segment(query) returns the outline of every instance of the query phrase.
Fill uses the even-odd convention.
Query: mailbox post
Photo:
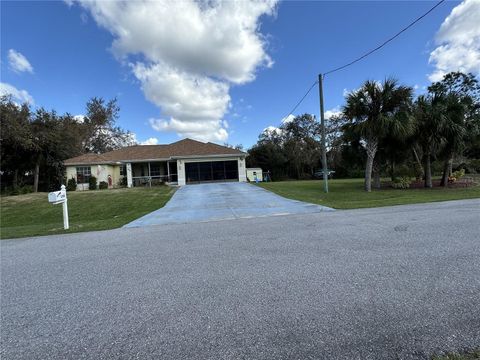
[[[68,207],[67,200],[66,189],[65,185],[62,185],[60,191],[51,192],[48,194],[48,198],[49,202],[55,205],[58,204],[62,204],[63,206],[63,213],[64,229],[67,230],[69,229]]]

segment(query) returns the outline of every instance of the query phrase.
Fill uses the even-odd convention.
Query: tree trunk
[[[420,159],[414,146],[413,145],[412,149],[415,160],[419,168],[421,174],[420,174],[422,179],[423,178],[425,173],[422,163],[420,160]]]
[[[424,169],[425,173],[425,184],[424,186],[428,188],[432,188],[433,187],[432,183],[431,170],[431,158],[429,153],[428,153],[424,155],[425,157],[425,165]]]
[[[395,161],[392,160],[391,162],[390,173],[391,181],[394,181],[396,177],[395,174]]]
[[[365,191],[370,192],[371,192],[371,186],[372,174],[373,164],[377,148],[378,143],[377,140],[370,140],[372,141],[367,141],[366,148],[367,155],[367,159],[365,173]]]
[[[373,168],[373,187],[376,189],[380,189],[381,187],[380,168],[380,167],[377,161],[374,161]]]
[[[18,169],[15,169],[14,172],[13,177],[13,181],[12,185],[13,189],[17,189],[18,187]]]
[[[440,185],[444,187],[447,187],[448,183],[448,177],[451,176],[451,171],[453,160],[453,154],[452,154],[448,156],[444,163],[443,172],[441,181]]]
[[[39,175],[40,163],[40,159],[37,159],[37,161],[35,165],[34,176],[33,192],[38,192]]]

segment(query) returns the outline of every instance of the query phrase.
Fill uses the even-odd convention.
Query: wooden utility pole
[[[323,75],[319,73],[318,78],[319,88],[320,104],[320,108],[321,130],[322,154],[323,177],[324,191],[326,193],[328,193],[328,169],[327,165],[326,146],[326,134],[324,114],[324,109],[323,86]]]

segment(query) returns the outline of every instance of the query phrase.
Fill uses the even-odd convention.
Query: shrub
[[[99,184],[99,189],[108,189],[108,183],[104,181],[101,181]]]
[[[473,173],[480,173],[480,159],[473,159],[468,162],[468,166],[469,166],[471,170],[470,172]]]
[[[418,169],[414,166],[416,165],[415,163],[412,167],[406,164],[402,164],[395,169],[394,178],[400,177],[401,178],[407,178],[416,177],[418,174]]]
[[[127,187],[127,177],[123,177],[119,180],[118,185],[121,187]]]
[[[71,177],[67,182],[66,190],[69,191],[76,191],[77,187],[77,183],[75,179],[75,178]]]
[[[97,188],[97,178],[94,176],[90,176],[89,181],[89,190],[96,190]]]
[[[458,180],[459,179],[465,175],[465,171],[464,169],[460,169],[460,170],[455,171],[452,173],[452,177]]]
[[[21,187],[18,190],[20,194],[25,194],[32,193],[33,191],[33,186],[29,185],[25,185]]]
[[[403,177],[396,178],[391,184],[391,188],[392,187],[396,189],[408,189],[410,186],[411,182],[411,178],[407,176],[403,176]]]

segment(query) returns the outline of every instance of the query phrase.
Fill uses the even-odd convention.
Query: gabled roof
[[[163,160],[179,158],[230,155],[246,155],[241,151],[209,142],[205,143],[187,138],[171,144],[161,145],[135,145],[108,152],[101,154],[85,154],[65,160],[63,164],[68,165],[97,164],[111,164],[119,162],[151,160]]]

